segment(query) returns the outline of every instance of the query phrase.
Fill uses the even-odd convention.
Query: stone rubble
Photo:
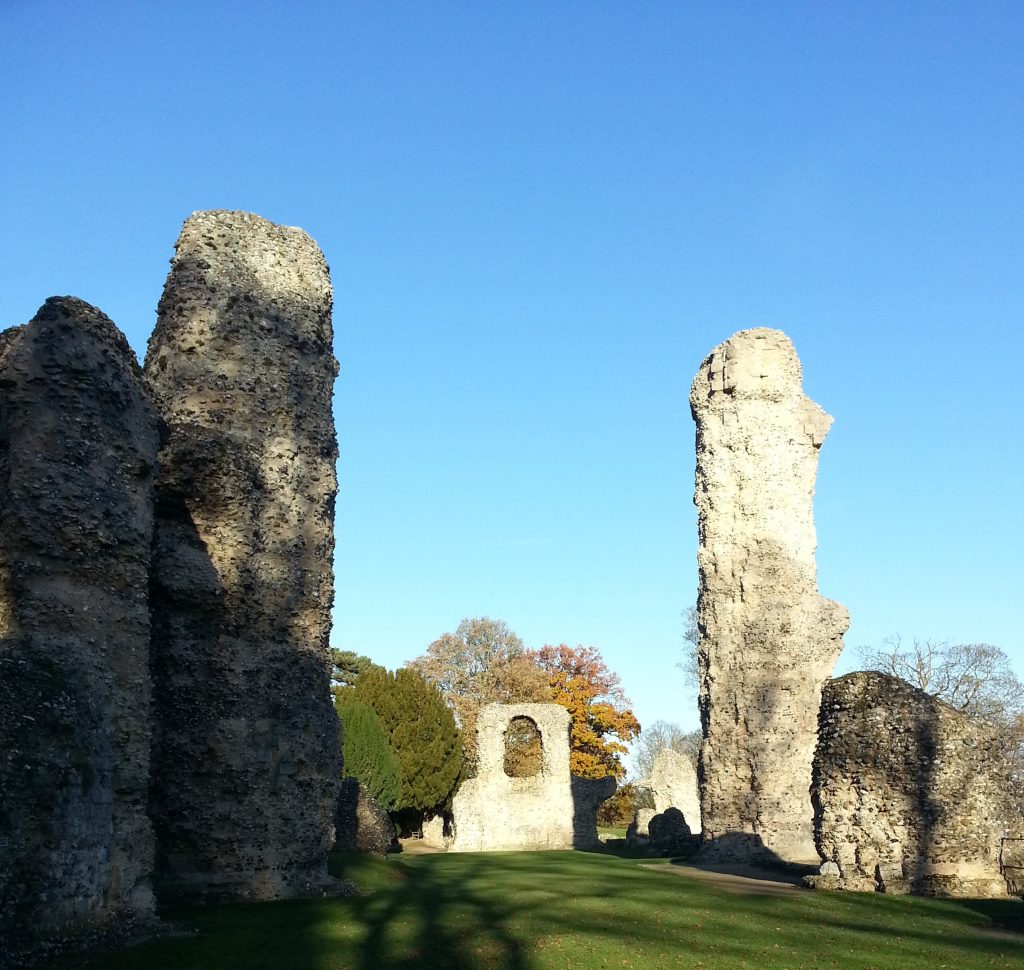
[[[451,821],[442,814],[432,816],[424,820],[422,827],[422,840],[424,844],[438,849],[447,850],[451,847],[453,839]]]
[[[380,855],[386,855],[396,841],[396,829],[387,811],[357,778],[347,777],[341,781],[335,821],[335,850]]]
[[[664,748],[656,754],[649,778],[642,779],[634,783],[638,787],[648,788],[652,793],[655,804],[654,813],[659,814],[670,808],[676,808],[683,814],[690,832],[696,834],[701,833],[700,797],[696,772],[689,757],[670,748]]]
[[[692,848],[695,841],[682,813],[678,808],[670,806],[656,814],[648,820],[648,848],[653,854],[670,856],[688,853]]]
[[[481,709],[477,721],[478,774],[462,783],[453,801],[453,836],[450,851],[545,850],[592,846],[597,843],[596,812],[599,804],[615,792],[614,779],[591,780],[572,777],[569,767],[570,714],[564,707],[551,703],[526,703],[522,704],[490,704]],[[537,775],[511,778],[505,771],[505,735],[513,720],[526,717],[538,729],[541,745],[541,765]]]
[[[597,828],[597,814],[601,804],[613,796],[617,788],[616,780],[609,776],[598,779],[585,778],[571,773],[570,784],[573,807],[573,847],[577,849],[597,847],[600,843]]]

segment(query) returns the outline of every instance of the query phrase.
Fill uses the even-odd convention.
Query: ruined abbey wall
[[[570,713],[558,704],[490,704],[481,709],[477,721],[478,775],[463,782],[453,801],[454,837],[450,851],[568,849],[574,846],[574,808],[569,762]],[[505,733],[514,718],[528,718],[535,724],[541,738],[542,758],[539,773],[528,777],[511,777],[505,773]]]
[[[147,916],[152,912],[153,835],[146,811],[149,776],[150,624],[147,592],[151,550],[154,472],[159,441],[159,423],[134,356],[122,334],[102,312],[75,298],[49,298],[30,324],[0,333],[0,951],[0,962],[40,938]]]
[[[702,829],[698,783],[696,773],[689,757],[670,748],[663,748],[655,757],[649,781],[649,786],[654,798],[656,814],[664,813],[670,808],[676,808],[681,812],[691,833],[700,834]]]
[[[328,641],[333,590],[332,568],[336,446],[331,396],[338,365],[332,353],[331,290],[327,264],[315,243],[300,229],[277,226],[249,213],[200,212],[187,219],[177,244],[144,369],[169,435],[160,457],[153,590],[155,723],[153,812],[158,841],[158,887],[166,893],[272,897],[306,892],[325,877],[326,855],[333,841],[333,811],[340,774],[336,719],[328,690]]]
[[[803,394],[801,365],[790,340],[778,330],[755,329],[739,332],[713,350],[703,362],[692,386],[690,401],[696,427],[697,462],[695,500],[699,521],[700,704],[703,735],[701,754],[701,808],[707,853],[744,858],[768,854],[792,861],[815,860],[809,790],[821,687],[839,656],[849,617],[844,607],[818,594],[814,556],[816,543],[812,506],[819,450],[833,419]]]
[[[992,727],[967,716],[897,678],[875,672],[859,672],[838,678],[826,684],[820,714],[820,735],[814,762],[815,839],[824,866],[813,882],[820,887],[930,895],[980,897],[1006,895],[1007,883],[1001,868],[1005,836],[1024,836],[1014,802],[1015,789]]]
[[[244,213],[206,212],[186,220],[172,264],[143,373],[123,335],[101,312],[73,297],[50,298],[30,324],[0,332],[0,964],[36,958],[58,941],[121,931],[154,913],[153,887],[167,895],[270,897],[334,889],[325,871],[340,773],[338,726],[329,695],[328,641],[331,604],[336,445],[331,400],[337,365],[332,353],[331,288],[324,257],[306,234]]]

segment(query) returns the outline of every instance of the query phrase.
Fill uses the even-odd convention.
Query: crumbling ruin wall
[[[453,801],[454,835],[451,851],[570,849],[574,844],[574,809],[569,763],[570,712],[558,704],[525,703],[508,705],[490,704],[481,709],[477,719],[478,775],[463,782]],[[538,773],[529,777],[511,777],[505,773],[505,733],[514,718],[529,718],[538,729],[542,745],[541,766]]]
[[[670,808],[677,808],[682,814],[691,834],[699,834],[701,830],[700,800],[696,772],[689,757],[670,748],[663,748],[655,757],[649,781],[649,785],[654,797],[656,814],[664,813]]]
[[[328,692],[328,638],[333,589],[332,567],[336,442],[330,398],[338,366],[332,352],[331,289],[327,264],[313,240],[299,229],[278,226],[248,213],[213,211],[192,214],[181,231],[146,356],[145,371],[170,435],[160,458],[152,597],[155,719],[153,818],[158,840],[158,890],[171,894],[272,897],[310,892],[324,879],[326,855],[333,841],[333,811],[339,779],[337,723]]]
[[[151,551],[154,470],[159,442],[159,420],[146,391],[137,362],[123,335],[105,315],[77,298],[49,298],[30,324],[0,333],[0,948],[9,957],[44,938],[104,927],[152,914],[153,834],[146,813],[150,739],[148,709],[150,699],[148,579]]]
[[[690,401],[696,428],[697,464],[695,498],[699,520],[700,705],[703,735],[700,772],[703,833],[708,854],[746,858],[768,853],[792,861],[815,860],[809,790],[821,688],[841,652],[849,615],[843,606],[818,595],[814,555],[816,543],[812,506],[819,450],[833,419],[802,393],[802,367],[791,342],[780,330],[756,329],[739,332],[710,352],[693,382]]]
[[[353,777],[345,777],[341,782],[335,816],[335,849],[341,851],[383,855],[388,853],[396,841],[396,828],[387,811],[363,784]]]
[[[574,808],[573,823],[573,847],[579,849],[594,848],[600,844],[597,828],[597,814],[600,806],[614,795],[617,787],[615,778],[608,776],[597,779],[583,777],[570,774],[572,800]]]
[[[1023,836],[1005,761],[992,726],[975,720],[897,678],[876,672],[859,672],[834,679],[825,686],[820,715],[819,740],[814,762],[815,837],[818,851],[825,864],[813,883],[823,888],[946,896],[988,897],[1006,895],[1007,883],[999,866],[1004,837]]]

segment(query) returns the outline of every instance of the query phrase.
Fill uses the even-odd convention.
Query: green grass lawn
[[[333,857],[332,870],[355,880],[366,893],[354,898],[186,908],[166,913],[192,932],[187,935],[159,939],[125,950],[96,954],[90,963],[78,957],[68,966],[123,970],[258,970],[384,970],[390,968],[549,970],[556,968],[849,968],[853,970],[1024,968],[1024,905],[1019,901],[957,901],[810,892],[781,896],[732,894],[672,871],[669,862],[648,869],[636,861],[595,853],[404,854],[384,860],[345,856]],[[1017,932],[991,931],[992,925],[1015,926]]]

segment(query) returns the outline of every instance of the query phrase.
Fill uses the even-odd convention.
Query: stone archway
[[[509,778],[527,778],[534,777],[542,771],[543,749],[543,738],[535,721],[531,718],[524,715],[517,715],[510,720],[504,732],[504,749],[503,770]]]

